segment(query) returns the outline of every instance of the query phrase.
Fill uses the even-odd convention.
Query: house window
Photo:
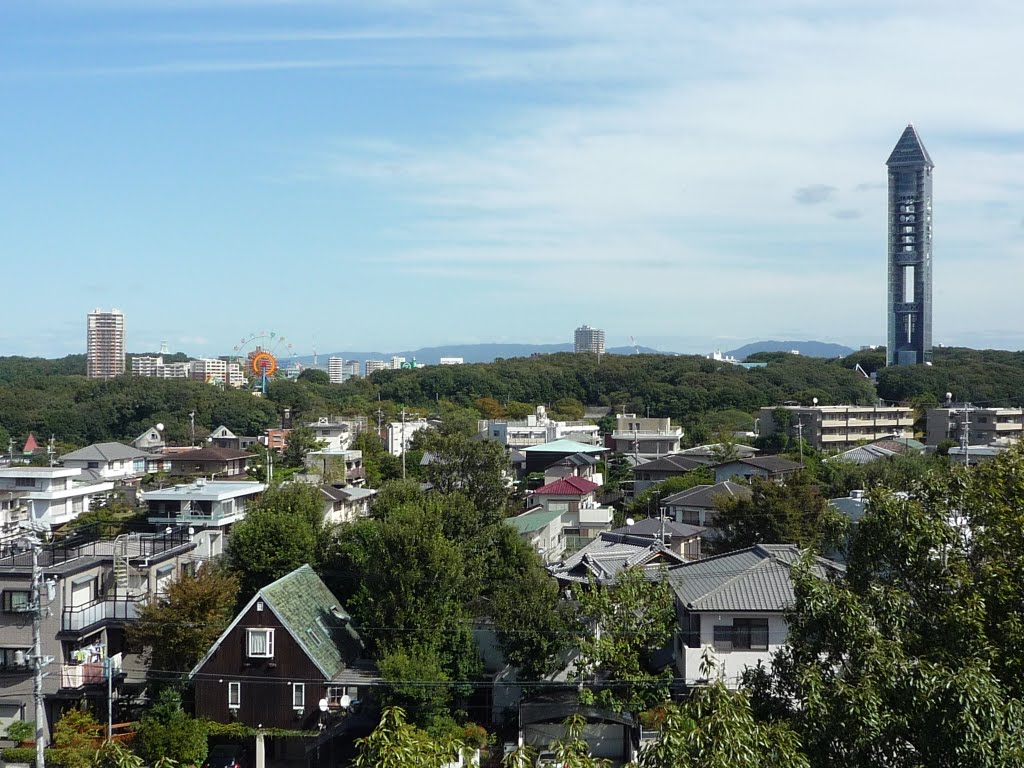
[[[701,644],[701,614],[687,613],[685,619],[685,628],[681,638],[687,647],[694,648],[699,648]]]
[[[9,670],[28,669],[30,664],[30,659],[31,649],[27,648],[0,648],[0,670]]]
[[[733,648],[745,650],[768,650],[768,619],[735,619],[733,623]]]
[[[303,710],[305,705],[305,683],[292,683],[292,708],[296,710]]]
[[[240,708],[241,695],[240,688],[240,682],[228,682],[228,703],[229,709],[236,710]]]
[[[31,595],[30,591],[26,590],[4,590],[2,598],[2,607],[4,612],[23,612],[29,610]]]
[[[27,477],[29,478],[22,477],[18,477],[15,481],[15,488],[36,488],[36,483],[35,478]]]
[[[254,658],[273,658],[274,654],[274,629],[247,629],[247,656]]]
[[[318,647],[323,644],[323,640],[317,631],[313,628],[307,628],[306,631],[311,641],[314,646]]]
[[[342,704],[342,697],[348,695],[350,703],[357,698],[358,689],[353,686],[328,686],[326,699],[327,697],[328,706],[332,708],[340,708]]]
[[[715,625],[713,629],[713,646],[716,651],[731,651],[733,646],[733,627],[730,625]]]

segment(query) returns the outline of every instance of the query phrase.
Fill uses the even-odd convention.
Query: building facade
[[[1024,408],[984,408],[968,405],[963,405],[928,410],[926,420],[926,443],[933,446],[949,439],[961,444],[966,436],[966,445],[989,445],[1002,438],[1020,440],[1024,435]]]
[[[344,366],[345,360],[340,357],[330,357],[328,361],[328,370],[329,382],[333,384],[339,384],[344,382],[345,378]]]
[[[123,314],[118,308],[107,312],[97,309],[87,315],[87,377],[101,379],[112,378],[125,373],[125,319]]]
[[[871,442],[884,437],[913,438],[914,413],[912,408],[901,406],[869,406],[838,405],[834,406],[787,406],[760,409],[758,417],[760,435],[766,437],[782,430],[792,438],[802,437],[813,449],[828,451],[845,450],[863,442]],[[783,419],[782,412],[789,414]]]
[[[888,159],[888,324],[887,365],[921,364],[931,361],[932,339],[932,173],[934,165],[913,125],[908,125]]]
[[[586,324],[574,330],[574,352],[579,353],[588,352],[598,354],[605,354],[605,332],[600,329],[592,328]]]
[[[656,458],[680,450],[683,428],[671,425],[671,418],[658,418],[640,417],[635,414],[621,414],[616,417],[616,428],[612,435],[613,449],[619,453],[627,453],[646,458]]]
[[[365,375],[368,377],[373,373],[380,370],[384,370],[388,368],[388,364],[382,360],[366,360],[364,364]]]
[[[191,362],[165,362],[162,356],[138,356],[131,359],[131,373],[137,376],[163,378],[186,379],[191,377]]]

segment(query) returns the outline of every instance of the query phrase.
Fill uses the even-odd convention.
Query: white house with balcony
[[[313,430],[318,441],[322,443],[322,447],[328,450],[341,451],[349,449],[356,435],[360,432],[366,430],[366,417],[351,417],[343,419],[336,419],[329,417],[320,417],[317,421],[308,423],[306,426]]]
[[[251,481],[211,481],[200,478],[194,482],[146,492],[141,495],[148,508],[148,522],[160,526],[186,526],[196,533],[199,557],[213,557],[223,552],[225,536],[231,525],[243,519],[248,508],[267,488],[267,484]]]
[[[614,513],[613,508],[600,504],[596,499],[595,494],[600,485],[581,477],[569,476],[544,485],[531,493],[528,499],[530,511],[536,508],[561,513],[564,536],[578,538],[575,544],[579,545],[593,539],[599,533],[610,529]],[[572,549],[576,548],[571,540],[568,545]]]
[[[90,509],[98,496],[102,497],[114,488],[113,481],[94,483],[84,482],[83,470],[76,467],[39,467],[18,466],[0,469],[0,491],[24,491],[22,502],[28,509],[28,516],[32,521],[58,526],[69,522]]]
[[[786,642],[789,628],[784,614],[796,604],[791,571],[801,558],[801,552],[795,545],[785,544],[773,545],[763,544],[669,568],[668,580],[676,596],[678,628],[674,650],[678,672],[688,686],[707,684],[709,676],[703,668],[703,658],[706,653],[714,664],[713,676],[721,679],[731,688],[738,688],[743,671],[760,663],[770,666],[772,655]],[[845,573],[844,565],[821,557],[814,557],[813,573],[822,578],[842,577]]]
[[[570,439],[585,444],[596,445],[600,443],[599,426],[585,421],[562,421],[552,420],[547,414],[544,406],[537,406],[536,413],[519,420],[482,420],[478,422],[478,431],[481,437],[497,441],[507,448],[519,449],[564,439]]]
[[[64,467],[76,467],[82,470],[91,470],[93,474],[105,480],[130,480],[140,478],[146,474],[164,469],[164,456],[115,442],[106,442],[94,444],[67,454],[61,457],[61,462]]]

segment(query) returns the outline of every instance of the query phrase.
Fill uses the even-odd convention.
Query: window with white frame
[[[350,703],[357,698],[357,688],[354,686],[328,686],[326,699],[330,708],[340,708],[343,696],[349,696]]]
[[[241,697],[240,682],[228,682],[228,705],[230,709],[236,709],[240,708]]]
[[[251,628],[247,630],[247,656],[253,658],[273,658],[274,654],[274,629],[257,629]]]
[[[292,683],[292,708],[296,710],[300,710],[304,709],[305,701],[305,683]]]

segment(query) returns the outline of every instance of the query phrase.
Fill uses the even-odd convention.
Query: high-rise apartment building
[[[343,383],[345,379],[344,370],[345,362],[343,358],[339,357],[330,357],[328,363],[328,374],[330,383],[335,384]]]
[[[390,364],[390,368],[396,370],[402,368],[402,364],[406,362],[406,358],[399,356],[392,356]]]
[[[932,339],[932,173],[934,165],[913,125],[908,125],[888,159],[888,310],[887,365],[920,364],[931,361]]]
[[[605,334],[603,330],[592,328],[587,325],[583,325],[575,330],[574,341],[574,350],[576,353],[589,352],[599,354],[605,354]]]
[[[388,364],[382,360],[366,360],[364,364],[365,370],[365,375],[368,377],[373,373],[380,370],[384,370],[388,368]]]
[[[107,312],[97,309],[87,315],[87,377],[92,378],[112,378],[125,373],[125,321],[123,313],[118,308]]]
[[[360,378],[360,364],[358,360],[350,360],[344,362],[343,368],[344,376],[344,380],[347,380],[351,378]]]

